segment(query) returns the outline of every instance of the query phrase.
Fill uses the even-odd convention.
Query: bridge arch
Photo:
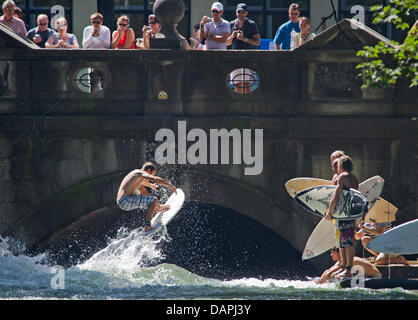
[[[95,227],[110,222],[114,226],[118,224],[126,213],[118,208],[115,201],[118,188],[120,183],[127,172],[123,171],[96,177],[82,182],[56,194],[22,217],[8,233],[22,240],[28,248],[35,247],[47,248],[67,237],[76,229],[82,230],[83,237],[94,237]],[[295,234],[300,234],[300,224],[294,225],[304,220],[294,218],[294,213],[282,206],[259,188],[247,184],[240,180],[201,169],[197,170],[190,168],[177,168],[173,171],[169,167],[170,174],[165,174],[163,169],[160,175],[171,181],[177,186],[182,188],[186,195],[186,201],[200,202],[224,207],[249,217],[269,228],[286,240],[297,249],[301,249]],[[308,233],[311,226],[307,224],[303,228],[304,232]],[[238,192],[241,197],[231,197],[230,195]],[[294,228],[299,228],[298,232],[294,232]]]

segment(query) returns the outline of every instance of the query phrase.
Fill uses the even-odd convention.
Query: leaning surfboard
[[[403,224],[402,224],[387,231],[381,235],[377,237],[368,243],[367,247],[374,251],[381,252],[389,254],[418,254],[418,219],[416,219]]]
[[[392,222],[396,220],[396,214],[398,210],[398,208],[384,199],[380,197],[375,201],[375,202],[373,206],[366,215],[364,220],[367,222],[381,223],[388,222]]]
[[[338,246],[334,224],[335,220],[334,221],[323,218],[322,219],[311,234],[305,246],[302,257],[302,260],[310,259],[319,255],[325,252],[335,246]]]
[[[312,213],[321,217],[325,215],[327,210],[333,193],[335,192],[336,186],[323,185],[325,186],[318,186],[306,189],[296,194],[295,199],[300,205]],[[367,207],[368,201],[360,192],[354,189],[345,190],[345,188],[341,193],[339,200],[332,215],[333,218],[342,220],[362,218],[367,211]]]
[[[163,205],[171,205],[169,210],[157,213],[151,220],[151,226],[155,228],[146,233],[148,235],[154,233],[164,226],[168,224],[176,215],[179,212],[183,205],[185,198],[184,192],[180,188],[176,188],[176,193],[172,193],[168,200]]]

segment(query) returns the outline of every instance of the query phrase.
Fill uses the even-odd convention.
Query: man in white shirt
[[[88,26],[84,29],[83,38],[83,48],[94,49],[109,49],[111,45],[110,29],[103,25],[103,16],[99,13],[94,13],[91,17],[91,21],[92,25]]]
[[[212,4],[211,11],[213,19],[211,19],[206,16],[203,17],[200,24],[201,30],[200,37],[201,43],[205,38],[206,42],[204,46],[204,50],[211,49],[216,49],[227,50],[227,45],[226,43],[230,33],[230,25],[228,21],[222,19],[223,11],[224,13],[223,6],[220,2],[216,2]]]

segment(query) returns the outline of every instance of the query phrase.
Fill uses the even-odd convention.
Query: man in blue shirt
[[[290,43],[291,33],[293,29],[298,33],[300,32],[299,24],[298,20],[300,14],[299,5],[293,2],[289,7],[289,12],[288,10],[290,20],[279,27],[274,38],[274,41],[276,50],[290,50]]]

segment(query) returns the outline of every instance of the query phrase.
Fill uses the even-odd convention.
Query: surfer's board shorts
[[[138,195],[132,196],[128,196],[126,195],[117,201],[118,206],[123,210],[126,211],[130,211],[136,209],[146,209],[151,205],[154,200],[153,196]]]
[[[355,223],[357,221],[353,220],[339,220],[338,222],[339,238],[339,244],[340,248],[351,247],[349,246],[354,246]]]

